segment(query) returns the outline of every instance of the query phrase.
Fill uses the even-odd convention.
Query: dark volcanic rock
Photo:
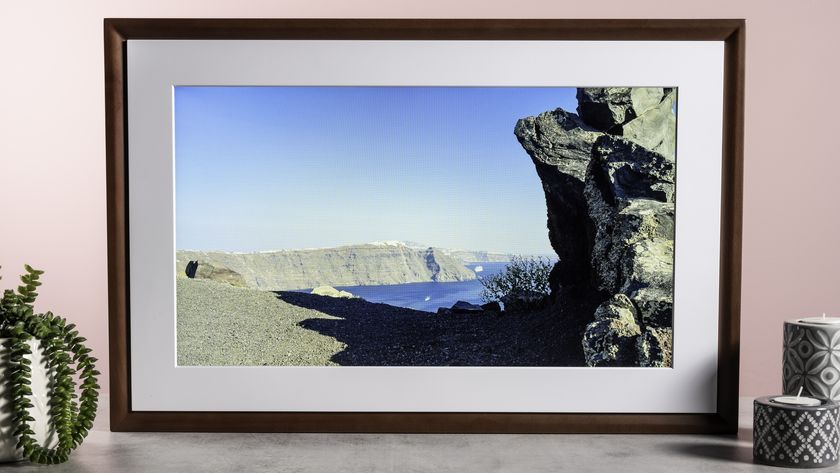
[[[675,161],[657,153],[653,152],[626,139],[610,135],[604,135],[597,140],[593,148],[593,153],[587,177],[591,174],[596,183],[602,186],[606,199],[613,205],[621,207],[625,205],[632,199],[647,199],[673,203],[675,172]]]
[[[594,315],[595,320],[586,327],[582,343],[587,366],[633,366],[638,364],[637,347],[637,339],[641,332],[635,307],[629,299],[624,294],[617,294],[597,308]]]
[[[631,100],[631,88],[623,87],[621,88],[578,88],[576,96],[578,102],[577,113],[589,125],[601,131],[610,131],[636,117]]]
[[[559,259],[551,274],[551,294],[556,294],[560,286],[590,284],[594,227],[588,215],[588,205],[584,185],[593,153],[607,156],[608,175],[618,192],[629,198],[641,197],[643,193],[666,193],[665,200],[673,201],[673,163],[676,119],[673,110],[675,93],[672,89],[652,88],[589,88],[578,90],[580,116],[559,109],[519,120],[513,132],[534,163],[545,193],[549,239]],[[658,176],[651,167],[660,165],[664,174],[670,174],[670,186],[663,184],[669,176]],[[645,152],[662,158],[638,159],[635,154]],[[664,182],[639,182],[638,177],[647,177]],[[612,118],[606,121],[597,118],[605,114]],[[624,140],[608,133],[625,134]]]
[[[493,301],[485,304],[481,304],[481,308],[486,311],[495,312],[501,312],[502,310],[501,306],[499,302]]]
[[[655,286],[640,287],[630,292],[628,296],[638,309],[642,322],[649,327],[668,327],[673,325],[673,298],[672,283],[670,280]],[[660,274],[667,274],[667,270],[660,272]]]
[[[592,252],[592,263],[598,288],[609,293],[625,293],[636,304],[644,323],[659,326],[669,326],[671,322],[673,282],[674,221],[674,197],[675,165],[674,161],[621,138],[604,135],[595,145],[585,188],[590,218],[596,228]]]
[[[599,287],[610,292],[618,292],[626,282],[621,277],[623,268],[626,277],[631,271],[642,272],[647,268],[636,268],[632,260],[625,253],[635,245],[640,244],[633,251],[639,256],[657,251],[665,253],[667,249],[659,247],[670,241],[672,246],[674,231],[674,162],[620,138],[605,135],[597,143],[587,178],[585,193],[590,217],[595,227],[595,235],[592,253],[592,265],[595,270]],[[650,243],[658,243],[656,249]]]
[[[585,124],[577,115],[558,108],[553,111],[542,113],[535,117],[529,117],[521,119],[517,122],[514,132],[522,146],[528,153],[538,167],[542,165],[550,166],[550,171],[558,171],[583,182],[591,153],[593,144],[603,133]]]
[[[634,107],[638,117],[622,125],[622,136],[627,139],[647,149],[658,153],[671,159],[675,157],[676,135],[676,116],[673,110],[677,92],[672,89],[646,89],[634,89],[634,95],[641,95],[637,90],[651,90],[659,92],[652,92],[647,95],[647,101],[643,104],[637,102],[644,102],[638,98],[634,102]],[[642,109],[653,103],[659,100],[649,108]]]
[[[546,195],[549,239],[559,258],[551,274],[552,302],[557,304],[565,290],[577,287],[579,293],[588,295],[583,305],[593,307],[610,296],[596,311],[593,321],[587,325],[582,340],[586,362],[591,366],[670,366],[673,301],[673,278],[676,117],[674,111],[676,91],[668,88],[582,88],[577,91],[579,116],[559,109],[519,120],[514,132],[535,165]]]
[[[463,301],[457,301],[451,308],[451,312],[458,314],[466,314],[464,313],[472,314],[482,313],[484,309],[480,306]]]
[[[584,122],[598,130],[619,135],[626,134],[626,127],[631,121],[636,123],[632,126],[637,132],[650,130],[657,132],[663,127],[661,123],[653,118],[661,116],[653,114],[642,120],[638,120],[652,110],[662,108],[664,102],[669,102],[665,111],[673,115],[671,111],[674,93],[672,89],[641,87],[632,88],[626,87],[614,87],[612,88],[578,88],[576,96],[578,103],[577,112]],[[662,137],[662,132],[656,134]],[[650,150],[655,148],[649,145]],[[665,118],[664,113],[660,118]]]
[[[530,156],[542,183],[546,198],[548,235],[552,246],[560,259],[551,273],[551,289],[554,294],[561,285],[589,284],[589,249],[588,232],[591,227],[587,214],[583,191],[585,176],[595,141],[603,134],[583,123],[578,116],[560,109],[549,112],[545,112],[535,117],[528,117],[518,121],[514,132],[520,143]]]
[[[673,346],[672,344],[673,332],[672,328],[649,328],[637,339],[637,348],[639,359],[639,366],[646,367],[671,367]]]
[[[196,273],[198,266],[198,262],[193,260],[188,262],[185,269],[185,273],[188,278],[195,278]]]

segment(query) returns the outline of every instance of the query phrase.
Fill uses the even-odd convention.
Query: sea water
[[[390,285],[368,286],[340,286],[335,288],[347,291],[368,301],[425,311],[434,312],[440,307],[450,308],[458,300],[480,305],[483,301],[481,296],[483,287],[480,279],[467,281],[453,282],[425,282]],[[474,272],[479,266],[481,271],[475,272],[478,278],[490,276],[501,273],[509,263],[503,262],[478,262],[465,265]]]

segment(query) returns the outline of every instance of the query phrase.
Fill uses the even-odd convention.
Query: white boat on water
[[[477,272],[482,272],[484,270],[483,266],[479,265],[474,268],[474,272],[479,273]]]

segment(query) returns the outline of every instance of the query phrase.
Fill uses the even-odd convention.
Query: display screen
[[[672,351],[677,89],[664,87],[359,87],[287,86],[240,87],[179,86],[174,88],[176,221],[177,361],[180,366],[501,366],[671,367]]]

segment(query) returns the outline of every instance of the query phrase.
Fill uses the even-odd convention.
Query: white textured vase
[[[30,415],[36,420],[29,425],[35,433],[34,439],[41,445],[50,448],[55,447],[57,439],[54,432],[49,423],[49,406],[48,391],[50,379],[45,356],[40,348],[40,342],[34,339],[29,342],[33,353],[27,357],[31,359],[31,387],[33,394],[30,400],[34,406],[30,411]],[[18,439],[12,435],[11,410],[8,388],[6,382],[8,378],[7,369],[9,354],[4,346],[6,339],[0,338],[0,462],[9,462],[23,460],[22,452],[15,448]]]

